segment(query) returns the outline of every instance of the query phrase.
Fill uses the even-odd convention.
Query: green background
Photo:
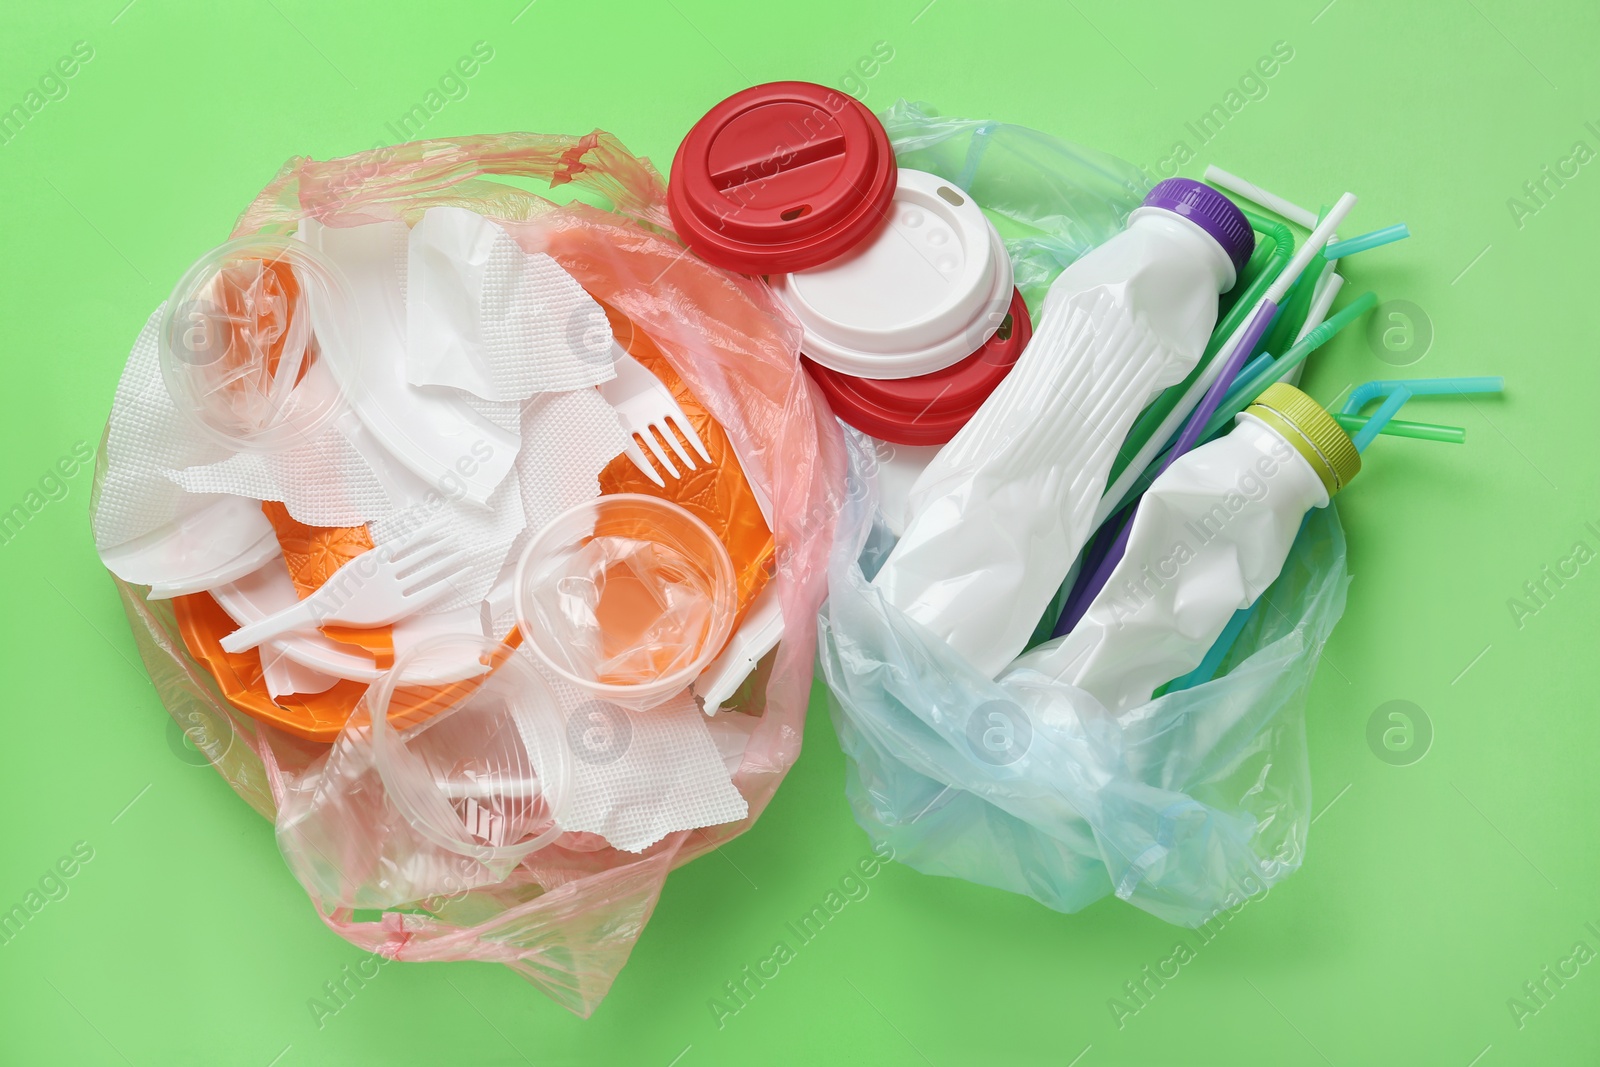
[[[1373,376],[1504,373],[1505,396],[1417,403],[1413,415],[1467,426],[1464,448],[1382,438],[1342,503],[1355,581],[1307,708],[1317,817],[1305,868],[1239,914],[1120,1028],[1107,1003],[1188,935],[1113,899],[1066,917],[1014,896],[891,866],[720,1029],[708,1004],[869,851],[842,797],[842,759],[820,701],[814,702],[802,759],[752,832],[673,875],[631,960],[591,1021],[572,1017],[503,968],[487,964],[389,965],[319,1028],[307,1002],[363,955],[325,930],[277,854],[271,828],[174,741],[88,535],[89,473],[79,471],[0,552],[5,700],[0,755],[0,910],[15,904],[79,841],[94,856],[0,953],[0,1063],[147,1064],[559,1063],[698,1064],[779,1062],[990,1063],[1558,1064],[1600,1061],[1600,963],[1586,964],[1519,1020],[1507,1002],[1600,929],[1595,623],[1600,619],[1600,563],[1583,564],[1518,623],[1507,602],[1600,536],[1593,413],[1599,374],[1593,320],[1600,166],[1591,162],[1532,202],[1522,185],[1600,141],[1600,9],[1591,2],[1532,6],[1505,0],[1415,4],[1314,0],[1234,5],[823,0],[738,7],[701,0],[357,5],[296,0],[7,4],[0,18],[0,109],[20,101],[78,40],[94,55],[0,152],[0,350],[5,353],[0,510],[25,501],[60,458],[98,439],[122,362],[147,313],[290,155],[336,156],[399,139],[387,128],[480,40],[494,56],[423,130],[424,136],[517,129],[579,133],[600,125],[665,169],[679,137],[713,102],[753,82],[799,77],[857,91],[876,109],[903,95],[953,114],[1016,121],[1155,167],[1179,139],[1197,152],[1186,175],[1213,162],[1314,207],[1348,189],[1362,196],[1346,234],[1406,220],[1414,238],[1348,262],[1349,288],[1414,303],[1410,348],[1400,319],[1391,352],[1353,328],[1312,359],[1307,388],[1324,403]],[[1207,145],[1187,129],[1281,40],[1294,55]],[[1368,720],[1393,700],[1410,701],[1411,749],[1369,745]],[[893,52],[868,78],[858,66],[881,43]]]

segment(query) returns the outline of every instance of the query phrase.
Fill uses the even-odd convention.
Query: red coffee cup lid
[[[881,123],[863,104],[836,90],[808,82],[786,81],[754,86],[723,100],[696,123],[680,145],[672,165],[667,202],[677,233],[709,263],[749,274],[788,273],[813,267],[844,254],[873,233],[882,221],[895,191],[897,173],[893,151]]]
[[[1009,372],[1031,337],[1031,322],[1021,293],[1015,290],[1005,320],[995,334],[970,356],[943,370],[911,378],[876,380],[845,375],[805,358],[806,368],[828,399],[836,415],[850,425],[880,440],[906,445],[946,444],[973,415]]]

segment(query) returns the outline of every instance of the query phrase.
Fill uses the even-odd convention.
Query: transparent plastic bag
[[[844,492],[845,457],[839,431],[798,363],[799,331],[760,283],[710,267],[686,251],[670,232],[664,184],[654,169],[604,132],[578,137],[518,133],[416,142],[325,162],[292,159],[243,214],[233,236],[293,233],[304,218],[337,227],[420,217],[430,206],[455,205],[481,213],[506,229],[526,252],[547,252],[586,289],[648,335],[678,377],[724,430],[774,509],[775,582],[788,635],[710,726],[728,751],[742,751],[732,782],[748,804],[748,817],[696,832],[675,832],[639,853],[619,852],[595,834],[568,832],[523,857],[483,852],[447,829],[460,814],[437,809],[421,823],[439,830],[432,839],[393,805],[394,766],[409,764],[404,753],[393,751],[389,781],[361,705],[332,749],[240,713],[184,645],[171,601],[148,601],[142,588],[116,582],[143,658],[165,706],[240,796],[280,827],[280,839],[326,925],[357,947],[400,961],[489,960],[505,963],[571,1011],[587,1017],[603,998],[643,929],[669,871],[743,832],[760,814],[799,753],[814,660],[814,617],[825,590],[827,551]],[[332,775],[340,781],[324,802],[344,805],[349,830],[335,840],[301,819]],[[510,175],[560,186],[572,182],[603,207],[576,200],[562,205],[484,175]],[[446,719],[416,737],[454,746]],[[377,918],[357,917],[350,904],[357,901],[386,909]],[[409,864],[403,884],[381,885],[398,864]],[[432,894],[394,907],[400,896]],[[419,753],[410,768],[433,766]],[[538,831],[536,818],[518,832]]]
[[[1276,581],[1264,595],[1272,609],[1254,612],[1214,681],[1158,698],[1117,719],[1081,690],[1021,672],[993,682],[892,606],[868,582],[893,542],[875,514],[874,458],[864,440],[851,434],[851,486],[830,566],[830,596],[819,619],[819,654],[837,734],[847,757],[846,791],[857,820],[875,842],[890,844],[897,859],[927,873],[958,877],[1029,896],[1058,911],[1077,911],[1110,892],[1170,922],[1193,927],[1275,883],[1301,865],[1310,817],[1310,788],[1302,706],[1322,647],[1343,609],[1348,581],[1343,533],[1333,506],[1313,512]]]

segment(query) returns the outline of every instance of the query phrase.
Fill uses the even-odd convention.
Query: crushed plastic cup
[[[706,524],[677,504],[641,494],[614,494],[586,502],[557,516],[528,543],[520,559],[515,582],[515,605],[518,627],[529,648],[552,672],[593,696],[633,711],[646,711],[682,691],[716,656],[729,637],[737,610],[733,563],[726,548]]]
[[[165,305],[159,328],[159,360],[164,382],[176,406],[218,442],[238,451],[269,452],[308,444],[339,409],[339,388],[320,355],[324,346],[356,343],[354,338],[328,338],[312,326],[315,308],[336,306],[348,300],[346,288],[331,265],[302,242],[289,237],[258,235],[229,241],[202,256],[180,280]]]
[[[553,690],[529,660],[501,642],[475,635],[451,634],[423,642],[374,683],[365,697],[371,721],[372,758],[390,802],[416,832],[441,849],[491,865],[514,862],[554,841],[562,832],[559,820],[570,792],[571,772],[564,713]],[[448,705],[414,726],[417,712],[442,703]],[[441,666],[457,677],[441,686]]]

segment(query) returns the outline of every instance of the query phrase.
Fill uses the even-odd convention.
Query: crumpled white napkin
[[[610,329],[602,308],[549,255],[525,253],[503,229],[478,214],[462,208],[443,206],[429,209],[409,233],[406,286],[406,378],[413,386],[449,386],[488,400],[523,400],[542,392],[568,391],[599,384],[614,377]]]

